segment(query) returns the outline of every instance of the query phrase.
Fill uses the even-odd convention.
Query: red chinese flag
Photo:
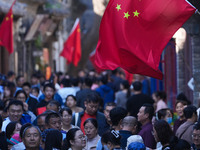
[[[13,53],[14,49],[13,48],[13,15],[12,8],[16,0],[15,0],[9,10],[9,11],[5,17],[0,27],[0,46],[3,46],[8,50],[9,54]]]
[[[190,5],[189,3],[184,0],[110,0],[103,17],[101,22],[99,35],[99,39],[95,55],[95,62],[98,67],[102,69],[109,69],[113,70],[120,67],[131,73],[134,73],[149,76],[160,79],[162,79],[162,74],[158,68],[160,60],[160,57],[164,48],[173,35],[183,24],[195,11],[195,8]]]
[[[70,34],[68,38],[64,44],[64,47],[61,53],[60,52],[60,56],[62,56],[66,59],[68,64],[72,63],[76,66],[77,66],[79,61],[80,61],[81,55],[81,36],[80,27],[80,23],[79,19],[76,19],[75,23]]]

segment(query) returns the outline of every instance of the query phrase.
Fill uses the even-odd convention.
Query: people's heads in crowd
[[[186,102],[187,105],[191,105],[191,101],[188,99],[184,93],[179,93],[176,98],[177,101],[182,101]]]
[[[39,82],[39,75],[37,73],[33,73],[31,76],[31,85],[37,85]]]
[[[39,93],[39,88],[37,87],[32,87],[31,92],[31,94],[35,96],[36,97],[38,97]]]
[[[186,141],[182,139],[179,139],[175,136],[171,138],[170,143],[170,150],[191,150],[191,145]]]
[[[27,150],[30,149],[39,150],[41,141],[42,140],[41,133],[40,129],[38,127],[34,126],[29,126],[25,128],[23,133],[22,136],[22,140]]]
[[[10,122],[6,127],[6,137],[9,139],[12,137],[18,141],[21,142],[21,139],[19,134],[20,132],[20,130],[22,126],[20,123],[15,121],[16,122]]]
[[[144,144],[139,142],[133,142],[129,144],[127,150],[146,150],[146,148]]]
[[[3,96],[4,94],[4,99],[10,98],[14,98],[13,97],[16,90],[16,87],[14,83],[12,82],[5,82],[7,83],[3,84],[3,90],[4,88]]]
[[[154,107],[150,104],[143,104],[143,105],[140,109],[137,115],[138,117],[138,121],[143,125],[151,121],[153,117],[154,113]]]
[[[24,82],[22,86],[22,88],[26,93],[28,97],[31,92],[31,84],[28,82]]]
[[[121,135],[117,132],[115,130],[111,130],[111,131],[106,132],[102,135],[101,142],[104,147],[106,146],[109,150],[111,150],[117,147],[120,147],[121,142],[120,141],[121,139]]]
[[[86,140],[85,136],[82,131],[78,128],[74,128],[70,129],[67,133],[66,137],[66,141],[67,149],[71,148],[72,149],[82,150],[86,145]]]
[[[45,119],[48,113],[45,112],[37,116],[37,119],[36,123],[39,128],[41,131],[42,133],[45,129]]]
[[[85,108],[85,112],[90,115],[96,115],[97,112],[99,107],[100,100],[100,96],[95,91],[91,91],[87,96],[86,100],[84,102]]]
[[[32,124],[30,123],[24,123],[26,124],[22,125],[19,133],[20,135],[21,140],[22,139],[23,133],[26,128],[30,126],[32,126]]]
[[[116,107],[116,103],[112,102],[109,102],[105,104],[104,109],[104,114],[106,119],[109,124],[111,124],[110,113],[111,110]]]
[[[42,134],[42,140],[44,143],[44,150],[49,150],[58,149],[60,150],[62,146],[62,134],[59,130],[53,129],[47,129],[49,130],[45,130]]]
[[[175,107],[177,114],[180,118],[184,118],[184,114],[183,111],[186,106],[187,108],[187,103],[184,101],[176,101]]]
[[[84,128],[85,134],[89,140],[95,138],[97,136],[98,130],[98,125],[97,120],[93,118],[91,118],[87,119],[84,123]]]
[[[104,74],[106,75],[101,75],[100,80],[100,84],[106,85],[108,82],[108,74]]]
[[[136,91],[142,91],[142,83],[139,81],[135,81],[134,83],[133,81],[132,87],[133,85],[133,90]]]
[[[144,143],[144,142],[141,136],[139,135],[133,135],[127,138],[127,148],[129,145],[130,144],[134,142]]]
[[[137,134],[138,129],[137,131],[138,127],[138,123],[136,118],[132,116],[126,116],[122,121],[121,126],[122,130],[124,130],[132,132],[132,134]]]
[[[59,102],[55,100],[51,100],[51,102],[50,100],[46,106],[46,110],[53,110],[51,111],[59,112],[61,106]]]
[[[74,76],[71,80],[71,83],[73,87],[78,87],[79,85],[79,78],[75,77]]]
[[[88,77],[87,77],[84,79],[83,88],[91,88],[91,87],[93,83],[93,82],[92,78]]]
[[[72,110],[69,108],[65,107],[61,109],[60,112],[62,118],[62,122],[63,126],[69,126],[71,124],[72,118]]]
[[[157,91],[153,93],[152,96],[153,100],[156,102],[157,102],[162,99],[163,100],[165,101],[166,99],[166,93],[163,91]]]
[[[156,120],[153,126],[153,133],[154,137],[157,142],[161,142],[162,145],[166,145],[170,143],[170,140],[173,135],[172,129],[171,128],[168,123],[164,120],[158,120],[157,122]]]
[[[43,92],[44,90],[45,100],[48,101],[52,100],[54,95],[55,89],[54,84],[50,83],[47,83],[44,85]]]
[[[20,75],[19,74],[16,78],[16,83],[17,87],[22,87],[23,83],[24,85],[25,80],[24,76]]]
[[[156,118],[157,120],[161,120],[161,119],[166,121],[170,124],[171,124],[173,120],[172,121],[173,115],[172,111],[168,108],[163,108],[165,109],[160,109],[156,114]]]
[[[26,102],[27,99],[27,95],[25,91],[23,90],[18,90],[15,94],[14,98],[20,101],[25,102]]]
[[[17,100],[12,100],[12,102],[11,100],[6,108],[6,111],[10,120],[13,121],[20,121],[21,118],[24,111],[23,103],[21,101]]]
[[[116,126],[120,126],[120,124],[125,117],[126,117],[128,113],[127,110],[121,107],[117,107],[113,108],[110,112],[110,114],[111,122],[113,127]]]
[[[64,87],[71,87],[71,80],[68,78],[63,78],[61,82],[61,85]]]
[[[3,101],[1,99],[0,101],[0,116],[3,116],[5,106]]]
[[[61,129],[61,123],[62,123],[60,115],[56,112],[52,112],[48,114],[47,115],[45,119],[45,123],[47,130],[49,128],[56,129],[60,131]]]
[[[3,119],[1,115],[0,116],[0,132],[2,127],[3,121]]]
[[[200,122],[198,122],[196,123],[195,124],[193,128],[193,130],[192,137],[193,143],[198,150],[200,147]]]
[[[23,90],[18,90],[15,95],[14,98],[22,102],[23,104],[24,110],[27,111],[28,111],[28,104],[26,103],[27,97],[27,95],[25,91]]]
[[[65,103],[67,107],[71,108],[75,107],[77,103],[76,98],[74,95],[68,95],[66,99],[66,102]]]
[[[197,120],[197,108],[194,106],[190,105],[188,106],[185,108],[184,108],[183,112],[186,119],[188,120],[189,119],[194,122],[198,121]]]
[[[7,74],[7,80],[11,82],[14,82],[16,76],[15,72],[11,71],[10,70]]]

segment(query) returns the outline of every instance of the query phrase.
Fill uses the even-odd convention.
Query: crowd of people
[[[53,73],[47,81],[43,75],[36,73],[32,74],[28,82],[23,75],[16,76],[14,72],[10,71],[7,75],[0,74],[0,150],[66,150],[70,149],[75,150],[121,150],[125,149],[130,150],[151,150],[155,149],[160,150],[200,150],[200,124],[198,117],[199,111],[183,93],[178,94],[177,97],[174,112],[167,104],[167,97],[164,91],[149,92],[148,80],[141,76],[131,82],[126,80],[125,75],[122,71],[116,70],[112,71],[106,71],[100,74],[93,71],[86,72],[80,71],[77,77],[72,77],[67,74],[60,73]]]

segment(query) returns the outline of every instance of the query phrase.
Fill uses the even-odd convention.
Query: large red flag
[[[80,23],[79,19],[76,19],[75,23],[70,34],[68,38],[64,44],[64,47],[61,53],[60,52],[60,56],[62,56],[67,59],[67,63],[69,64],[72,63],[76,66],[77,66],[79,61],[80,61],[81,55],[81,36],[80,27]]]
[[[164,48],[173,35],[183,24],[195,11],[194,7],[184,0],[110,0],[103,17],[101,22],[99,35],[99,39],[95,55],[95,62],[98,67],[102,69],[109,69],[113,70],[120,67],[126,70],[131,73],[135,73],[153,77],[155,78],[162,79],[162,74],[158,68],[160,60],[160,57]]]
[[[9,54],[13,53],[14,49],[13,48],[13,15],[12,8],[14,4],[17,1],[15,0],[11,6],[8,13],[7,14],[4,19],[0,27],[0,46],[3,46],[8,50]]]

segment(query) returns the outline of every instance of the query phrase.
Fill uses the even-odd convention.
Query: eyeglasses
[[[192,134],[192,138],[196,138],[200,139],[200,135],[194,134]]]

